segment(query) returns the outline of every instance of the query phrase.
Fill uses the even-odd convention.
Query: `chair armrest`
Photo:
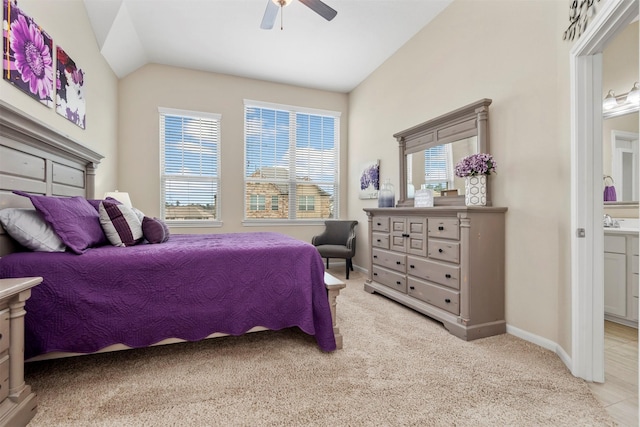
[[[326,230],[320,234],[312,237],[312,245],[317,246],[322,245],[327,243],[327,236],[328,234]]]

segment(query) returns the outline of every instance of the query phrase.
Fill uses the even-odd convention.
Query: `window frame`
[[[221,182],[222,170],[221,152],[222,118],[222,114],[164,107],[158,107],[159,135],[159,162],[160,184],[159,188],[160,204],[160,216],[170,227],[181,228],[199,228],[222,227],[223,223],[221,216],[221,191],[222,187]],[[176,116],[184,118],[206,119],[216,121],[217,134],[216,137],[216,156],[217,162],[216,166],[217,174],[214,178],[206,178],[198,176],[188,177],[172,174],[165,174],[165,168],[166,142],[163,136],[165,131],[163,127],[164,116]],[[178,176],[182,180],[196,182],[200,181],[213,182],[216,186],[217,190],[212,201],[215,205],[215,219],[211,220],[184,220],[166,219],[166,199],[165,195],[166,191],[165,184],[167,177]]]
[[[311,225],[322,224],[329,219],[340,219],[340,211],[341,188],[340,179],[340,156],[341,112],[312,108],[244,99],[244,116],[243,120],[244,128],[244,162],[243,189],[244,207],[242,224],[246,226],[277,225]],[[296,144],[296,132],[297,122],[295,118],[298,114],[329,117],[333,120],[333,149],[335,172],[334,180],[330,182],[301,180],[289,177],[286,181],[275,178],[250,178],[247,174],[248,157],[247,136],[248,127],[247,118],[247,111],[252,108],[271,110],[278,112],[287,112],[289,116],[289,149],[295,152]],[[286,218],[247,218],[247,212],[248,194],[247,185],[254,182],[279,183],[289,186],[289,194],[282,199],[288,199],[288,210],[287,206],[287,200],[283,200],[284,205],[278,207],[289,211]],[[321,192],[323,186],[331,185],[334,189],[333,201],[329,216],[325,218],[312,218],[298,217],[296,213],[298,205],[297,186],[303,184],[317,185]],[[289,170],[295,169],[295,160],[290,159]],[[313,205],[317,205],[317,197],[310,195],[315,201]]]

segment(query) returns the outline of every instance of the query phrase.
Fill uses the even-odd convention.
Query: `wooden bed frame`
[[[31,202],[26,198],[12,194],[12,190],[20,190],[32,193],[54,196],[82,196],[95,199],[95,171],[103,156],[53,129],[0,100],[0,209],[11,207],[32,208]],[[336,320],[337,297],[346,284],[325,272],[325,284],[330,305],[334,334],[338,350],[342,347],[343,341]],[[17,250],[18,246],[0,225],[0,257]],[[68,353],[58,352],[34,357],[30,361],[81,355],[77,353]],[[131,348],[122,344],[116,344],[98,351],[98,353]],[[184,341],[179,339],[167,339],[155,344],[160,345]],[[215,333],[206,338],[222,337],[226,334]],[[255,327],[248,332],[266,330],[261,327]]]

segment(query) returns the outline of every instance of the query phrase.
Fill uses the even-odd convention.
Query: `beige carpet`
[[[364,276],[356,271],[338,300],[339,321],[344,337],[344,349],[327,355],[319,351],[313,338],[295,330],[259,332],[242,336],[27,364],[26,378],[39,397],[38,411],[30,426],[307,426],[609,426],[614,424],[583,381],[573,377],[555,354],[509,335],[465,342],[451,335],[438,323],[378,295],[370,295],[363,290]],[[332,272],[344,278],[341,268]]]

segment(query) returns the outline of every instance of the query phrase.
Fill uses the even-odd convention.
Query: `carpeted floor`
[[[610,426],[615,425],[582,380],[573,377],[555,354],[507,334],[469,342],[463,341],[451,335],[438,323],[379,295],[368,294],[363,289],[364,275],[355,271],[338,300],[339,325],[344,336],[344,349],[328,354],[318,350],[314,339],[296,330],[270,331],[204,341],[26,364],[26,379],[39,396],[38,411],[30,426],[383,426]],[[344,279],[341,267],[331,273]]]

